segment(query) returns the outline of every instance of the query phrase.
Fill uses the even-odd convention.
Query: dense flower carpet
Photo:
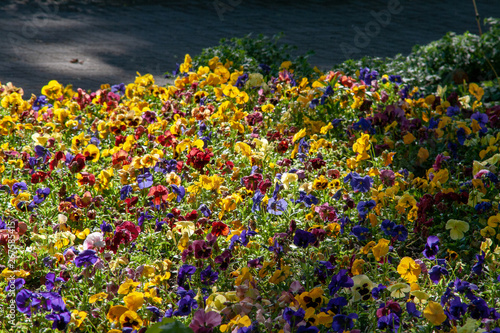
[[[0,215],[1,266],[0,282],[1,328],[13,332],[232,332],[236,333],[259,332],[500,332],[500,252],[499,173],[500,107],[482,102],[484,92],[478,84],[467,83],[426,95],[404,83],[404,78],[364,68],[351,78],[340,72],[318,73],[314,79],[294,76],[294,63],[284,62],[277,76],[247,73],[216,57],[195,69],[187,54],[171,87],[155,86],[152,75],[138,75],[134,83],[104,86],[92,93],[50,81],[37,96],[23,96],[23,90],[7,83],[0,88]]]

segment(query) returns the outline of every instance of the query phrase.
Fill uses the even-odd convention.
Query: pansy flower
[[[373,182],[373,180],[370,176],[366,175],[367,176],[362,177],[358,174],[355,172],[351,172],[344,178],[344,182],[350,181],[350,184],[352,188],[355,192],[359,192],[364,193],[369,191]]]
[[[137,329],[143,326],[143,320],[135,311],[129,310],[127,311],[126,311],[120,316],[119,321],[125,331],[128,327],[130,332],[131,333],[132,333],[133,329]]]
[[[168,192],[166,187],[162,185],[157,185],[159,186],[154,186],[149,190],[148,197],[152,197],[152,203],[156,206],[154,207],[159,207],[162,203],[166,202],[168,197]]]
[[[379,239],[378,244],[373,247],[372,250],[373,253],[375,257],[375,260],[380,261],[382,257],[384,257],[389,251],[389,247],[390,241],[382,238],[383,239]]]
[[[193,148],[192,148],[187,157],[187,164],[190,165],[196,169],[202,171],[205,166],[205,165],[209,163],[212,156],[213,157],[214,156],[212,152],[209,149],[205,148],[204,151],[201,150],[196,147],[195,147]]]
[[[273,215],[281,215],[287,210],[288,204],[284,199],[275,199],[274,197],[269,199],[267,206],[267,212]]]
[[[394,234],[395,223],[387,219],[383,220],[380,227],[385,234],[392,237]]]
[[[67,154],[66,158],[66,162],[71,172],[74,174],[81,172],[85,167],[85,156],[81,154],[77,154],[76,156],[70,158],[69,159]]]
[[[312,194],[305,194],[307,193],[303,191],[299,191],[299,197],[298,199],[294,201],[292,198],[292,200],[295,204],[302,203],[307,207],[311,207],[311,205],[315,205],[320,201]]]
[[[262,191],[256,191],[252,199],[253,201],[252,207],[251,209],[253,213],[260,211],[260,204],[261,204],[263,199],[265,196],[266,195],[260,192]]]
[[[140,174],[136,176],[137,182],[137,184],[140,189],[150,188],[153,184],[153,177],[152,175],[147,168],[144,168]],[[162,185],[157,185],[163,187],[165,187]]]
[[[288,307],[284,309],[282,317],[291,327],[296,327],[298,323],[302,322],[304,318],[305,314],[305,310],[303,308],[299,308],[299,309],[295,311],[291,308]]]
[[[43,163],[45,163],[50,157],[52,155],[48,149],[42,146],[38,145],[36,146],[35,147],[35,155],[37,158],[41,158]]]
[[[314,207],[314,211],[318,213],[323,221],[333,222],[337,221],[337,215],[335,207],[331,206],[329,206],[329,204],[325,202],[322,205]]]
[[[85,156],[85,160],[88,161],[96,162],[99,160],[100,156],[100,152],[98,148],[93,144],[89,144],[84,150],[83,155]]]
[[[381,284],[377,285],[379,286],[373,287],[371,294],[372,293],[372,298],[376,299],[380,298],[380,295],[383,290],[387,289],[387,287]]]
[[[434,325],[441,325],[447,318],[447,317],[444,312],[443,307],[438,303],[431,301],[430,300],[427,306],[424,310],[423,314],[426,319]]]
[[[219,275],[218,271],[213,271],[211,265],[208,265],[205,269],[201,271],[200,279],[202,283],[203,284],[207,286],[213,285],[217,280]]]
[[[211,234],[215,236],[219,236],[221,235],[226,236],[229,234],[230,230],[228,226],[225,223],[218,221],[214,222],[212,224]]]
[[[358,319],[358,315],[354,313],[352,313],[348,315],[338,314],[333,317],[332,324],[331,328],[333,332],[342,333],[345,331],[350,331],[354,326],[354,320]]]
[[[473,265],[472,270],[476,275],[480,275],[482,274],[483,266],[485,259],[485,255],[484,250],[480,255],[476,255],[476,258],[477,262]]]
[[[17,182],[12,185],[12,192],[17,196],[20,192],[27,191],[28,191],[27,184],[24,182]]]
[[[396,298],[402,298],[406,296],[406,293],[409,293],[411,290],[411,286],[406,283],[396,283],[392,285],[391,285],[387,288],[391,293],[391,297]]]
[[[353,227],[350,234],[356,236],[359,241],[363,241],[367,239],[365,238],[370,234],[370,230],[368,228],[360,226],[361,225],[357,225]]]
[[[330,299],[326,307],[322,308],[321,311],[327,313],[330,311],[334,313],[342,313],[342,309],[349,303],[345,297],[335,297],[337,298]]]
[[[209,217],[211,214],[211,212],[209,208],[205,204],[201,204],[198,209],[198,211],[200,211],[205,217]]]
[[[439,249],[438,242],[439,244],[439,238],[436,236],[429,236],[426,243],[425,248],[423,252],[424,257],[430,260],[434,260],[437,253],[438,253]]]
[[[33,202],[38,205],[39,204],[43,202],[49,195],[51,191],[49,187],[45,187],[47,188],[40,188],[36,190],[36,194],[33,199]]]
[[[125,200],[133,191],[133,190],[132,186],[128,185],[125,185],[121,188],[120,193],[120,200]]]
[[[31,305],[34,295],[34,293],[27,289],[22,289],[22,290],[18,292],[16,296],[16,300],[17,310],[22,313],[28,315],[26,316],[31,316]]]
[[[397,238],[399,241],[403,242],[407,239],[408,235],[408,232],[405,226],[403,225],[397,225],[396,227],[395,225],[393,232],[393,236]]]
[[[207,311],[207,312],[203,309],[198,309],[195,313],[191,322],[188,326],[196,333],[211,333],[215,328],[221,324],[222,318],[220,314],[214,311]]]
[[[71,320],[71,314],[68,310],[63,312],[59,313],[52,312],[44,317],[48,320],[53,321],[52,329],[65,330],[67,326]]]
[[[398,331],[400,324],[400,319],[396,314],[391,312],[388,315],[380,317],[377,322],[377,327],[382,330],[385,330],[386,332],[390,331],[394,332],[398,332]]]
[[[185,283],[187,279],[191,280],[191,276],[196,272],[196,267],[191,265],[183,264],[185,265],[181,266],[178,272],[178,276],[177,281],[179,286],[184,286]]]
[[[459,220],[451,219],[446,223],[446,229],[451,231],[450,232],[450,237],[454,240],[459,240],[463,238],[464,236],[464,232],[467,232],[469,229],[469,225],[467,222]]]
[[[488,318],[491,312],[490,307],[489,309],[488,305],[485,300],[480,297],[474,296],[468,306],[468,311],[470,314],[471,318],[478,320],[480,319],[484,319]]]
[[[366,301],[370,299],[372,295],[371,292],[374,286],[374,284],[367,275],[356,275],[352,277],[353,285],[351,289],[353,296],[352,301],[357,301],[359,300]]]
[[[421,312],[417,310],[416,306],[414,302],[408,301],[410,302],[406,302],[406,309],[408,314],[413,317],[420,318],[421,316]]]
[[[330,295],[333,295],[342,288],[349,288],[353,286],[354,282],[351,277],[347,276],[348,270],[342,269],[344,270],[340,270],[338,274],[333,275],[330,283],[328,286],[329,292],[330,290]]]
[[[73,260],[74,264],[78,267],[84,266],[88,266],[88,264],[92,264],[92,265],[96,263],[98,259],[94,250],[89,249],[84,251],[83,251]]]
[[[468,306],[466,303],[462,303],[460,297],[456,296],[450,301],[449,302],[449,307],[447,312],[450,319],[457,320],[461,320],[462,318],[465,314],[467,310]]]
[[[182,201],[182,200],[185,196],[186,191],[184,187],[181,185],[179,185],[171,184],[172,191],[177,195],[176,200],[178,203]]]
[[[368,201],[360,201],[357,206],[357,209],[360,217],[363,221],[365,219],[368,212],[376,206],[376,202],[374,200],[370,200]]]
[[[408,257],[404,257],[400,262],[400,263],[397,268],[398,273],[400,274],[402,278],[406,280],[408,283],[412,283],[417,281],[419,274],[420,276],[421,269],[420,267],[412,258]]]
[[[447,275],[449,274],[445,267],[443,267],[439,265],[434,265],[429,271],[429,276],[431,280],[433,283],[438,284],[440,280],[442,275]]]
[[[298,228],[295,232],[294,239],[294,244],[299,247],[303,248],[307,248],[308,246],[313,244],[316,242],[317,238],[310,232],[299,229]]]

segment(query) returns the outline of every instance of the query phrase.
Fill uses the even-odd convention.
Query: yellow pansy
[[[62,94],[63,89],[62,85],[55,80],[51,80],[48,84],[49,85],[44,86],[41,91],[43,95],[47,96],[49,99],[53,99],[54,100],[59,98]]]
[[[421,270],[420,265],[416,264],[416,263],[412,258],[408,257],[404,257],[401,261],[397,268],[398,273],[400,274],[403,279],[405,279],[408,283],[412,283],[417,281],[419,274],[420,276]]]
[[[383,239],[379,239],[378,244],[373,247],[372,250],[376,260],[378,261],[389,252],[389,247],[390,241],[382,238]]]
[[[245,88],[250,88],[262,86],[264,84],[265,86],[264,78],[262,74],[258,73],[250,73],[249,76],[247,83],[245,84]]]
[[[313,181],[313,189],[318,190],[322,190],[327,188],[329,183],[327,178],[325,176],[321,175]]]
[[[239,275],[237,277],[235,281],[235,285],[237,286],[241,285],[244,281],[254,282],[254,279],[248,267],[244,267],[241,271],[241,274],[238,270]]]
[[[275,107],[273,104],[264,104],[266,105],[262,105],[261,108],[262,112],[269,113],[273,112]]]
[[[498,215],[491,216],[488,220],[488,226],[493,227],[491,228],[496,228],[500,223],[500,214],[496,214]]]
[[[127,279],[124,283],[121,284],[118,290],[118,294],[127,294],[131,292],[131,290],[133,290],[138,287],[140,283],[139,282],[135,282],[131,279]]]
[[[388,287],[388,289],[391,293],[391,297],[398,298],[400,298],[405,297],[405,293],[407,293],[411,291],[411,286],[405,283],[397,283]]]
[[[140,163],[143,167],[148,168],[154,167],[160,158],[160,156],[156,154],[146,154],[140,159]]]
[[[77,237],[75,235],[68,231],[63,231],[65,232],[58,232],[54,234],[52,234],[48,236],[49,242],[54,248],[54,249],[59,250],[64,248],[68,246],[72,246],[74,241]]]
[[[45,146],[46,143],[51,136],[48,134],[44,134],[36,133],[31,136],[33,140],[36,143],[40,145]]]
[[[294,143],[299,140],[303,138],[306,134],[306,129],[304,128],[302,129],[293,136],[292,143]]]
[[[292,62],[290,61],[285,61],[281,63],[280,68],[281,69],[289,69],[292,64]]]
[[[403,138],[403,140],[405,144],[409,144],[416,140],[415,136],[411,133],[406,134]]]
[[[249,145],[243,142],[237,142],[235,145],[234,149],[236,153],[241,153],[248,158],[250,158],[252,154],[252,151]]]
[[[446,229],[451,231],[450,232],[450,237],[454,240],[458,240],[463,238],[464,236],[464,232],[467,232],[469,229],[469,225],[467,222],[459,220],[451,219],[446,223]]]
[[[362,259],[355,259],[355,260],[352,265],[351,272],[354,276],[359,275],[363,273],[363,266],[365,263],[366,262]]]
[[[78,230],[73,233],[75,234],[77,238],[82,239],[86,239],[86,238],[90,233],[90,229],[88,228],[87,228],[82,231],[80,231]]]
[[[193,235],[194,232],[196,228],[194,223],[190,221],[178,221],[177,223],[176,221],[176,225],[175,229],[179,231],[181,234],[185,232],[190,236]]]
[[[71,319],[70,323],[74,323],[76,327],[80,327],[82,323],[85,319],[87,315],[87,313],[83,311],[74,310],[71,314]]]
[[[298,175],[295,173],[283,173],[281,179],[282,182],[284,186],[284,189],[288,190],[290,186],[291,183],[294,183],[298,181]]]
[[[108,294],[104,292],[100,292],[102,293],[95,294],[90,297],[88,302],[91,304],[96,303],[94,302],[105,300],[108,296]]]
[[[113,175],[113,168],[107,168],[109,169],[102,170],[98,176],[95,183],[94,188],[95,190],[100,191],[111,188],[113,184],[110,181]]]
[[[469,86],[469,93],[470,93],[479,101],[481,100],[484,94],[484,89],[480,87],[475,83],[471,83]]]
[[[273,274],[269,280],[270,283],[277,284],[286,280],[290,275],[291,274],[290,269],[292,267],[288,266],[282,266],[282,269],[280,270],[276,270]]]
[[[132,327],[137,329],[143,326],[143,322],[139,315],[134,311],[130,310],[125,312],[120,316],[119,320],[122,326]]]
[[[417,156],[419,160],[420,164],[421,163],[425,161],[429,158],[429,152],[426,148],[420,147],[419,152],[418,150]]]
[[[231,319],[229,323],[228,324],[224,324],[220,326],[220,330],[221,332],[225,332],[229,330],[234,326],[243,327],[249,327],[252,323],[250,318],[246,315],[242,317],[241,315],[237,315],[235,318]]]
[[[120,305],[114,305],[116,306],[112,306],[109,310],[106,317],[111,322],[118,322],[120,318],[124,313],[128,311],[128,308],[124,306]]]
[[[83,154],[84,155],[86,160],[88,161],[89,160],[93,162],[97,162],[98,161],[100,156],[100,152],[96,145],[91,144],[86,147],[85,148]]]
[[[414,302],[417,303],[426,303],[430,296],[426,293],[423,291],[419,290],[415,290],[411,292],[411,295],[415,297]]]
[[[123,298],[124,302],[128,309],[132,311],[136,311],[142,307],[144,300],[144,294],[141,292],[132,292]]]
[[[318,287],[314,288],[310,291],[306,291],[301,293],[300,295],[296,296],[296,298],[303,309],[312,308],[317,308],[317,307],[322,305],[324,300],[323,299],[323,294],[324,292],[322,288]]]
[[[360,253],[364,254],[368,254],[369,252],[376,244],[374,241],[371,241],[369,242],[364,246],[360,249]]]
[[[423,314],[425,318],[429,320],[433,325],[440,325],[445,321],[447,317],[444,312],[443,307],[438,303],[433,301],[429,301],[429,303],[427,306],[424,310]]]

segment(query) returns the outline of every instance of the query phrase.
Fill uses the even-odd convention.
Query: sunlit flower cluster
[[[16,303],[17,324],[3,323],[2,329],[19,332],[29,329],[22,323],[31,322],[37,329],[77,332],[143,332],[149,327],[170,332],[352,332],[500,332],[500,250],[499,173],[500,107],[482,104],[483,91],[475,82],[426,96],[400,78],[364,68],[353,78],[338,72],[320,73],[307,79],[294,76],[294,63],[284,62],[276,75],[248,73],[217,57],[197,69],[187,54],[173,85],[158,87],[150,74],[138,75],[134,83],[103,86],[93,93],[52,81],[29,99],[16,86],[0,86],[0,237],[2,264],[15,257],[16,266],[2,265],[0,277],[0,303]],[[8,291],[15,288],[15,299]]]

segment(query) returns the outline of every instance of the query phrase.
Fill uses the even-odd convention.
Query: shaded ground
[[[478,32],[472,1],[457,1],[445,0],[431,4],[427,1],[411,0],[293,1],[208,0],[184,1],[92,0],[57,1],[7,0],[0,4],[0,70],[0,83],[10,82],[24,88],[27,94],[38,94],[42,86],[52,79],[86,89],[97,89],[101,83],[132,82],[136,72],[152,73],[160,84],[166,83],[163,73],[174,69],[176,62],[181,62],[185,53],[197,54],[205,47],[216,45],[221,37],[241,37],[249,33],[272,35],[285,32],[284,42],[298,46],[302,54],[311,49],[316,53],[310,59],[311,63],[323,69],[349,58],[359,58],[365,55],[378,56],[392,56],[398,53],[409,53],[414,44],[424,44],[441,37],[448,31],[460,33],[467,31]],[[500,17],[500,0],[477,0],[478,9],[482,17]]]

